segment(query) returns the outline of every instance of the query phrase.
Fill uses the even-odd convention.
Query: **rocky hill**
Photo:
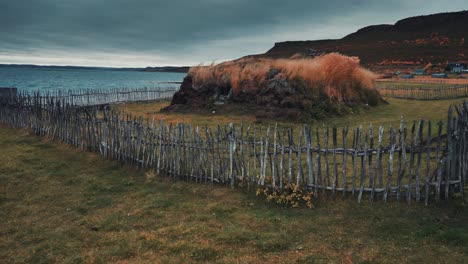
[[[374,25],[363,28],[341,39],[333,40],[299,41],[290,41],[275,43],[274,47],[265,53],[253,57],[283,58],[292,56],[297,53],[306,54],[309,48],[322,52],[338,52],[350,56],[358,56],[364,65],[422,64],[430,62],[435,63],[445,63],[449,61],[468,61],[468,39],[464,39],[468,37],[468,10],[459,12],[443,13],[407,18],[399,21],[393,25]]]

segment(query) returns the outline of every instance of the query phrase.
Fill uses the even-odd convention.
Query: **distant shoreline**
[[[62,66],[46,65],[48,66],[43,65],[23,64],[0,64],[0,68],[23,68],[34,69],[57,70],[100,70],[123,71],[129,71],[152,72],[168,72],[183,73],[187,73],[190,68],[189,66],[166,66],[156,67],[134,68],[128,68],[106,67],[84,66]]]

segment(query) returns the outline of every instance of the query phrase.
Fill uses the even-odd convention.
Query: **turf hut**
[[[292,115],[298,117],[303,116],[315,119],[319,119],[329,115],[344,114],[361,107],[375,106],[383,102],[375,86],[375,74],[361,67],[357,57],[349,57],[335,53],[331,53],[313,58],[285,59],[266,59],[246,58],[214,65],[192,67],[181,86],[180,91],[175,94],[171,103],[167,110],[188,109],[193,110],[219,108],[227,104],[253,107],[257,109],[268,110],[276,115]]]

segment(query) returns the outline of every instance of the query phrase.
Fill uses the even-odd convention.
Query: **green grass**
[[[434,121],[436,122],[441,121],[445,122],[447,119],[448,108],[452,105],[456,105],[462,103],[464,99],[440,100],[422,101],[424,100],[409,100],[386,98],[388,104],[378,106],[374,108],[349,115],[341,117],[335,117],[325,121],[327,123],[339,127],[346,126],[355,127],[360,124],[367,126],[371,123],[374,125],[380,125],[398,127],[400,118],[402,115],[408,123],[414,120],[418,121],[421,119]]]
[[[418,82],[398,82],[380,81],[382,82],[377,82],[377,87],[381,87],[400,88],[428,88],[426,89],[441,88],[452,87],[457,86],[457,84],[443,83],[432,83],[426,82],[428,83]]]
[[[447,118],[447,111],[450,105],[462,103],[464,99],[422,101],[387,98],[388,104],[384,104],[379,106],[342,116],[335,116],[327,119],[314,122],[312,125],[319,126],[326,124],[330,126],[344,127],[345,126],[355,127],[361,124],[368,127],[371,123],[374,125],[392,125],[395,127],[399,127],[400,117],[403,116],[406,121],[410,122],[421,119],[436,121],[445,121]],[[193,113],[161,113],[160,109],[168,105],[170,103],[166,101],[163,102],[130,103],[116,106],[116,108],[126,113],[132,114],[136,116],[143,116],[151,121],[154,116],[156,120],[163,120],[167,123],[179,123],[184,122],[203,127],[203,126],[214,127],[218,124],[224,125],[230,122],[249,124],[263,124],[263,126],[272,125],[278,121],[273,120],[257,118],[254,113],[230,107],[230,106],[218,109],[213,114],[211,110],[201,111]],[[295,122],[284,122],[277,122],[281,125],[297,127],[302,124]]]
[[[390,203],[358,204],[353,200],[337,200],[319,204],[313,209],[282,209],[266,204],[263,200],[252,195],[222,187],[170,181],[147,171],[138,171],[122,166],[117,162],[107,161],[94,154],[80,152],[68,146],[50,142],[22,131],[0,127],[0,222],[0,259],[5,263],[106,263],[113,262],[138,263],[235,262],[258,263],[270,262],[291,263],[376,263],[417,263],[421,262],[444,263],[466,263],[468,258],[468,206],[457,199],[450,203],[432,204],[427,207],[394,202]]]

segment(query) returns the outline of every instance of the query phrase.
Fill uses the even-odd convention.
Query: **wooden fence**
[[[384,84],[386,85],[379,85],[378,89],[381,95],[385,97],[397,98],[406,99],[429,100],[446,99],[450,99],[468,97],[468,84],[456,85],[446,85],[438,87],[431,86],[425,87],[411,86],[393,85],[395,86]]]
[[[165,99],[171,98],[177,90],[176,88],[168,86],[169,87],[145,88],[133,88],[99,89],[91,90],[87,89],[73,90],[55,90],[43,92],[35,91],[30,92],[26,91],[20,91],[17,99],[25,101],[23,103],[32,102],[31,98],[34,98],[34,103],[40,103],[43,105],[47,105],[47,101],[51,98],[59,99],[62,103],[79,106],[102,105],[122,102],[143,101]]]
[[[468,171],[467,141],[468,127],[468,102],[449,109],[446,123],[421,120],[408,125],[402,118],[399,127],[375,127],[337,128],[302,126],[298,129],[277,126],[265,127],[228,124],[215,127],[197,127],[190,124],[166,124],[162,121],[150,120],[107,110],[99,111],[97,107],[80,107],[68,104],[63,98],[50,97],[45,100],[47,107],[43,106],[44,99],[28,96],[0,106],[0,122],[14,127],[31,129],[39,135],[45,135],[87,151],[99,152],[103,157],[141,168],[152,168],[159,174],[178,179],[184,179],[201,183],[215,183],[253,190],[260,188],[284,188],[287,183],[295,183],[304,190],[313,191],[316,198],[339,195],[352,197],[360,202],[365,199],[374,200],[402,200],[428,203],[432,201],[447,200],[455,193],[463,193]]]
[[[463,79],[461,74],[457,79],[447,78],[433,78],[430,76],[419,76],[417,75],[410,79],[406,78],[386,78],[378,79],[377,81],[381,83],[389,82],[390,83],[406,83],[425,84],[468,84],[468,79],[464,78]]]

